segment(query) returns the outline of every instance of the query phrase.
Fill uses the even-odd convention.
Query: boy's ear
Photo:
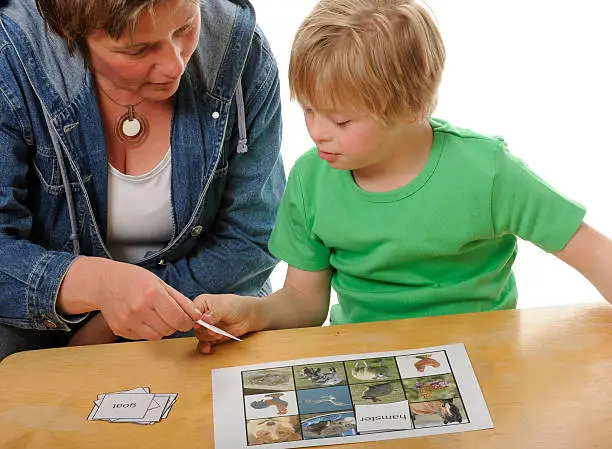
[[[399,119],[400,122],[402,122],[407,125],[412,125],[416,123],[419,123],[423,121],[425,117],[425,115],[424,111],[420,111],[418,112],[408,112]]]
[[[412,122],[410,123],[420,123],[424,121],[426,119],[424,110],[421,110],[416,113],[411,114],[412,116]]]

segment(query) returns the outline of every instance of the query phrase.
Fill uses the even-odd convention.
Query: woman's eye
[[[130,51],[125,53],[126,54],[129,56],[134,57],[140,56],[144,54],[147,50],[149,48],[145,47],[142,47],[137,50]]]
[[[177,35],[185,35],[189,33],[193,27],[193,25],[189,25],[178,30],[176,32]]]

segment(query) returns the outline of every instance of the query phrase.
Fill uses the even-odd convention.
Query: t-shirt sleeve
[[[532,242],[546,251],[552,253],[562,250],[576,232],[585,215],[585,207],[564,197],[529,169],[525,163],[508,152],[505,143],[501,142],[502,147],[497,155],[496,170],[492,191],[492,202],[491,206],[494,234],[498,236],[513,234],[525,240]]]
[[[330,249],[312,232],[312,219],[313,213],[311,204],[305,196],[300,174],[297,166],[294,166],[289,175],[285,192],[281,202],[273,231],[269,243],[269,249],[272,254],[290,265],[303,270],[310,271],[322,270],[329,266]]]

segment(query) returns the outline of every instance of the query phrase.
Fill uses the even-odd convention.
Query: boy
[[[284,288],[263,299],[225,295],[203,295],[196,300],[196,306],[208,314],[207,320],[236,335],[263,329],[320,325],[328,315],[330,285],[337,291],[339,303],[332,308],[330,322],[335,324],[515,308],[518,294],[511,268],[517,252],[517,236],[530,241],[565,261],[586,276],[610,302],[612,298],[612,242],[582,222],[585,208],[562,197],[507,151],[504,141],[454,127],[443,121],[429,118],[434,108],[445,59],[443,42],[435,24],[425,8],[414,0],[322,0],[300,26],[293,46],[289,73],[291,94],[303,106],[307,128],[317,147],[303,155],[293,167],[269,245],[272,253],[289,264]],[[199,349],[207,354],[222,337],[198,327]]]

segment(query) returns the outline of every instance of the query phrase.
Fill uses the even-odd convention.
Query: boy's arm
[[[321,325],[327,317],[329,307],[331,268],[309,272],[289,266],[284,286],[280,290],[264,298],[246,297],[235,295],[215,295],[203,294],[194,299],[194,306],[204,314],[203,320],[221,328],[233,335],[238,337],[250,332],[272,329],[315,326]],[[207,329],[196,323],[196,335],[200,352],[207,354],[212,352],[215,344],[228,339]]]
[[[329,311],[331,268],[317,271],[305,271],[289,265],[284,286],[274,293],[265,298],[255,301],[257,321],[261,326],[259,330],[317,326],[322,324],[325,320]]]
[[[608,302],[612,303],[612,241],[583,222],[574,235],[563,249],[554,254],[559,258],[577,270],[591,282],[605,298]]]

